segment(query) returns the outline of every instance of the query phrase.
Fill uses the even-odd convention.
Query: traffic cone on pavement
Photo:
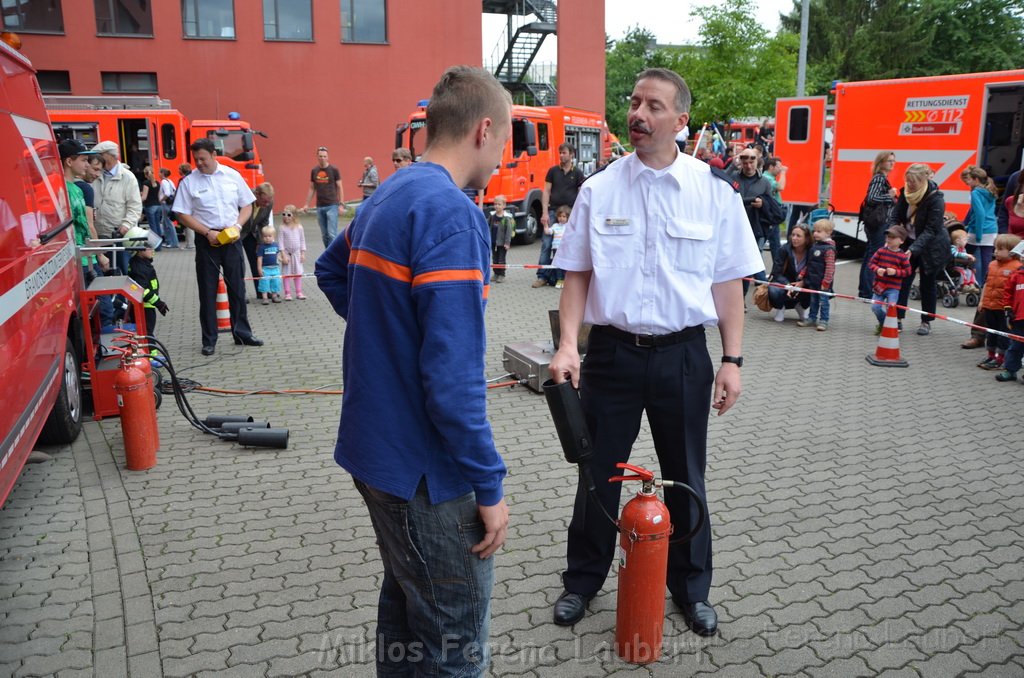
[[[908,367],[908,362],[902,359],[900,353],[898,323],[896,306],[890,303],[887,307],[886,317],[879,336],[878,344],[875,354],[866,356],[866,360],[873,365],[891,367]]]
[[[227,332],[231,332],[231,321],[229,303],[224,279],[221,277],[218,282],[218,286],[215,305],[217,322],[217,329],[219,333]]]

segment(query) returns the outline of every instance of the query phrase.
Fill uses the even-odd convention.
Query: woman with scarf
[[[945,267],[951,255],[949,234],[944,225],[945,200],[935,181],[931,181],[932,171],[927,165],[916,163],[909,166],[905,173],[905,186],[898,198],[894,211],[893,222],[905,226],[909,236],[902,247],[911,253],[912,274],[903,280],[898,300],[899,306],[906,306],[913,280],[918,274],[922,309],[927,315],[923,316],[917,335],[930,335],[930,323],[936,310],[936,278]],[[905,312],[901,308],[898,312],[901,330]]]

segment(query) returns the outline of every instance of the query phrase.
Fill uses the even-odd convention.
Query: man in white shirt
[[[704,485],[708,416],[712,407],[723,415],[739,398],[743,320],[741,278],[764,268],[737,192],[723,172],[678,151],[674,137],[689,121],[690,91],[679,74],[663,69],[642,71],[632,94],[628,117],[633,154],[618,161],[584,183],[553,264],[567,272],[560,304],[561,339],[549,367],[556,383],[570,379],[579,388],[594,447],[591,467],[600,501],[610,515],[617,511],[621,485],[607,482],[617,463],[627,460],[646,410],[663,478],[687,483],[706,501]],[[618,531],[601,512],[589,507],[586,489],[580,484],[568,537],[564,591],[554,606],[554,621],[568,626],[583,618],[590,599],[601,589],[611,564]],[[670,545],[667,585],[691,629],[702,636],[717,633],[717,616],[708,601],[712,573],[710,520],[688,542]],[[665,497],[678,535],[687,532],[694,521],[686,494],[670,491]],[[722,339],[723,363],[716,375],[706,347],[704,327],[717,325]],[[581,368],[576,342],[582,321],[593,324],[586,361]]]
[[[179,182],[173,206],[181,224],[196,233],[196,268],[200,306],[200,320],[202,336],[202,355],[214,355],[217,338],[216,300],[218,282],[222,269],[228,296],[234,343],[260,347],[264,342],[255,337],[248,322],[245,300],[244,281],[245,260],[241,240],[222,245],[218,240],[221,230],[231,227],[237,228],[250,218],[255,197],[238,172],[217,162],[215,145],[205,137],[193,143],[190,147],[197,168]]]

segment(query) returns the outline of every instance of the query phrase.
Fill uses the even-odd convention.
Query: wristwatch
[[[721,363],[732,363],[737,365],[737,367],[742,367],[744,360],[742,356],[735,356],[723,355],[721,359]]]

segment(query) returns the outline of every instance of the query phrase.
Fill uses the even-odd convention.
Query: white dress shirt
[[[583,317],[586,324],[611,325],[634,334],[667,334],[698,325],[717,326],[718,318],[710,285],[750,275],[765,268],[738,194],[731,185],[713,175],[707,163],[679,153],[672,165],[660,171],[651,170],[634,153],[615,162],[586,181],[580,191],[553,264],[567,271],[593,271]]]
[[[219,163],[217,168],[212,174],[205,174],[196,168],[180,182],[174,200],[173,211],[180,214],[190,215],[211,230],[218,230],[235,225],[238,221],[240,209],[254,202],[255,196],[237,171]]]

